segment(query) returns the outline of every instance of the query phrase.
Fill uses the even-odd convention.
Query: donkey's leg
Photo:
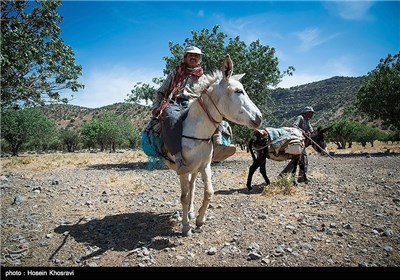
[[[264,160],[261,165],[260,168],[260,172],[262,175],[266,183],[266,185],[269,185],[270,183],[270,181],[266,173],[266,160]]]
[[[192,174],[188,176],[190,177],[189,184],[189,190],[190,198],[189,211],[188,216],[189,220],[193,220],[195,217],[194,202],[194,198],[196,186],[195,183],[196,183],[197,171],[196,174]]]
[[[293,173],[293,169],[296,168],[295,159],[291,159],[285,168],[280,172],[279,176],[285,176],[290,173]]]
[[[264,150],[262,151],[257,153],[257,157],[254,156],[253,158],[253,162],[249,169],[249,172],[246,185],[249,191],[253,190],[252,189],[251,182],[252,184],[252,178],[254,174],[254,173],[261,165],[260,171],[266,183],[269,184],[269,180],[266,174],[265,167],[267,155],[268,150]],[[262,171],[261,168],[264,168]]]
[[[247,179],[247,183],[246,185],[249,191],[253,190],[252,189],[252,185],[251,187],[252,182],[252,178],[254,173],[260,166],[260,162],[257,160],[255,160],[249,168],[249,171]]]
[[[205,168],[200,171],[201,173],[201,177],[203,181],[204,185],[204,195],[202,205],[199,210],[199,212],[196,221],[196,225],[197,227],[201,227],[204,223],[206,219],[206,212],[208,208],[210,202],[213,196],[214,192],[213,187],[211,181],[211,167],[209,163]]]
[[[185,175],[180,175],[181,193],[182,214],[182,235],[185,236],[189,236],[192,234],[189,222],[188,215],[190,201],[189,184],[189,175],[187,174],[183,174]]]

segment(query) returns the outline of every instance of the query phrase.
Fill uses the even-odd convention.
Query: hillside
[[[75,128],[80,127],[83,123],[91,120],[95,117],[105,112],[112,112],[120,116],[126,117],[132,121],[139,130],[146,125],[150,117],[150,112],[147,106],[125,103],[115,103],[115,104],[93,109],[73,105],[65,104],[56,104],[43,107],[43,111],[46,116],[55,121],[59,128],[71,127]]]
[[[281,126],[290,125],[291,121],[298,115],[303,107],[312,105],[316,113],[313,120],[313,124],[318,125],[325,125],[342,115],[345,108],[350,106],[355,101],[355,93],[360,88],[362,81],[362,77],[332,77],[332,78],[286,89],[280,88],[272,90],[272,99],[274,104],[270,107],[275,120],[267,120],[268,126],[273,126],[277,127]],[[125,103],[118,103],[94,109],[70,105],[50,105],[43,108],[44,112],[49,118],[54,120],[59,127],[79,127],[83,122],[91,120],[95,116],[107,111],[126,117],[132,120],[136,127],[140,130],[146,125],[150,117],[150,111],[148,107],[140,105]]]
[[[316,112],[313,121],[314,124],[324,125],[339,117],[343,114],[344,109],[352,105],[355,100],[355,94],[361,86],[362,82],[362,77],[331,77],[333,78],[285,89],[279,88],[272,91],[272,98],[275,103],[273,111],[276,121],[274,125],[279,126],[290,124],[294,117],[298,115],[305,106],[312,106]]]

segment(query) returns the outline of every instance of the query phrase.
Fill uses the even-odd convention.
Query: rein
[[[218,124],[222,121],[223,118],[223,114],[222,114],[213,100],[209,95],[207,89],[204,89],[204,90],[201,94],[197,99],[201,107],[205,112],[207,115],[209,119],[214,125],[217,131],[218,128]],[[207,95],[211,102],[214,106],[219,114],[220,114],[221,120],[221,121],[218,121],[214,119],[206,106],[202,97],[203,94]],[[190,136],[182,135],[183,138],[186,138],[196,140],[206,141],[210,142],[212,138],[212,136],[209,138],[198,138]]]
[[[222,118],[221,117],[221,121],[216,121],[211,115],[209,111],[205,105],[201,94],[198,98],[199,103],[202,108],[206,113],[211,122],[215,124],[219,124],[222,120],[223,116],[222,114],[213,100],[209,95],[207,89],[206,89],[201,93],[204,94],[209,98],[211,102],[214,106]],[[217,127],[219,125],[216,125],[216,129]]]
[[[253,149],[257,151],[260,150],[261,150],[270,146],[270,142],[269,144],[268,141],[266,145],[259,148],[257,148],[253,146]]]

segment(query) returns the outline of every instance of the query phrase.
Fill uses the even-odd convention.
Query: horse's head
[[[331,126],[324,128],[318,127],[318,129],[311,134],[311,139],[314,141],[309,141],[312,143],[310,143],[314,149],[316,151],[321,154],[327,155],[328,154],[327,145],[325,138],[325,133],[333,126]]]
[[[262,119],[262,115],[259,109],[252,101],[249,97],[240,81],[244,74],[236,75],[232,75],[233,69],[233,62],[228,54],[225,58],[223,63],[222,72],[217,72],[213,75],[219,75],[217,82],[210,86],[208,90],[209,94],[216,106],[220,114],[225,118],[238,124],[246,126],[250,128],[257,128],[260,126]],[[208,80],[213,80],[210,76]]]

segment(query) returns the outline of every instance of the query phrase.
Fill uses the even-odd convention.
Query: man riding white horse
[[[153,103],[152,112],[153,116],[157,118],[161,118],[162,127],[161,131],[164,144],[170,153],[175,156],[175,160],[177,167],[176,171],[178,175],[184,174],[190,171],[187,166],[181,152],[182,122],[190,102],[199,96],[199,89],[200,85],[204,84],[205,76],[201,65],[202,55],[202,51],[198,48],[194,46],[190,46],[185,49],[183,58],[183,62],[172,71],[156,93]],[[214,157],[220,161],[225,159],[234,154],[236,150],[233,145],[227,146],[223,145],[221,132],[218,128],[213,136],[214,148]]]

